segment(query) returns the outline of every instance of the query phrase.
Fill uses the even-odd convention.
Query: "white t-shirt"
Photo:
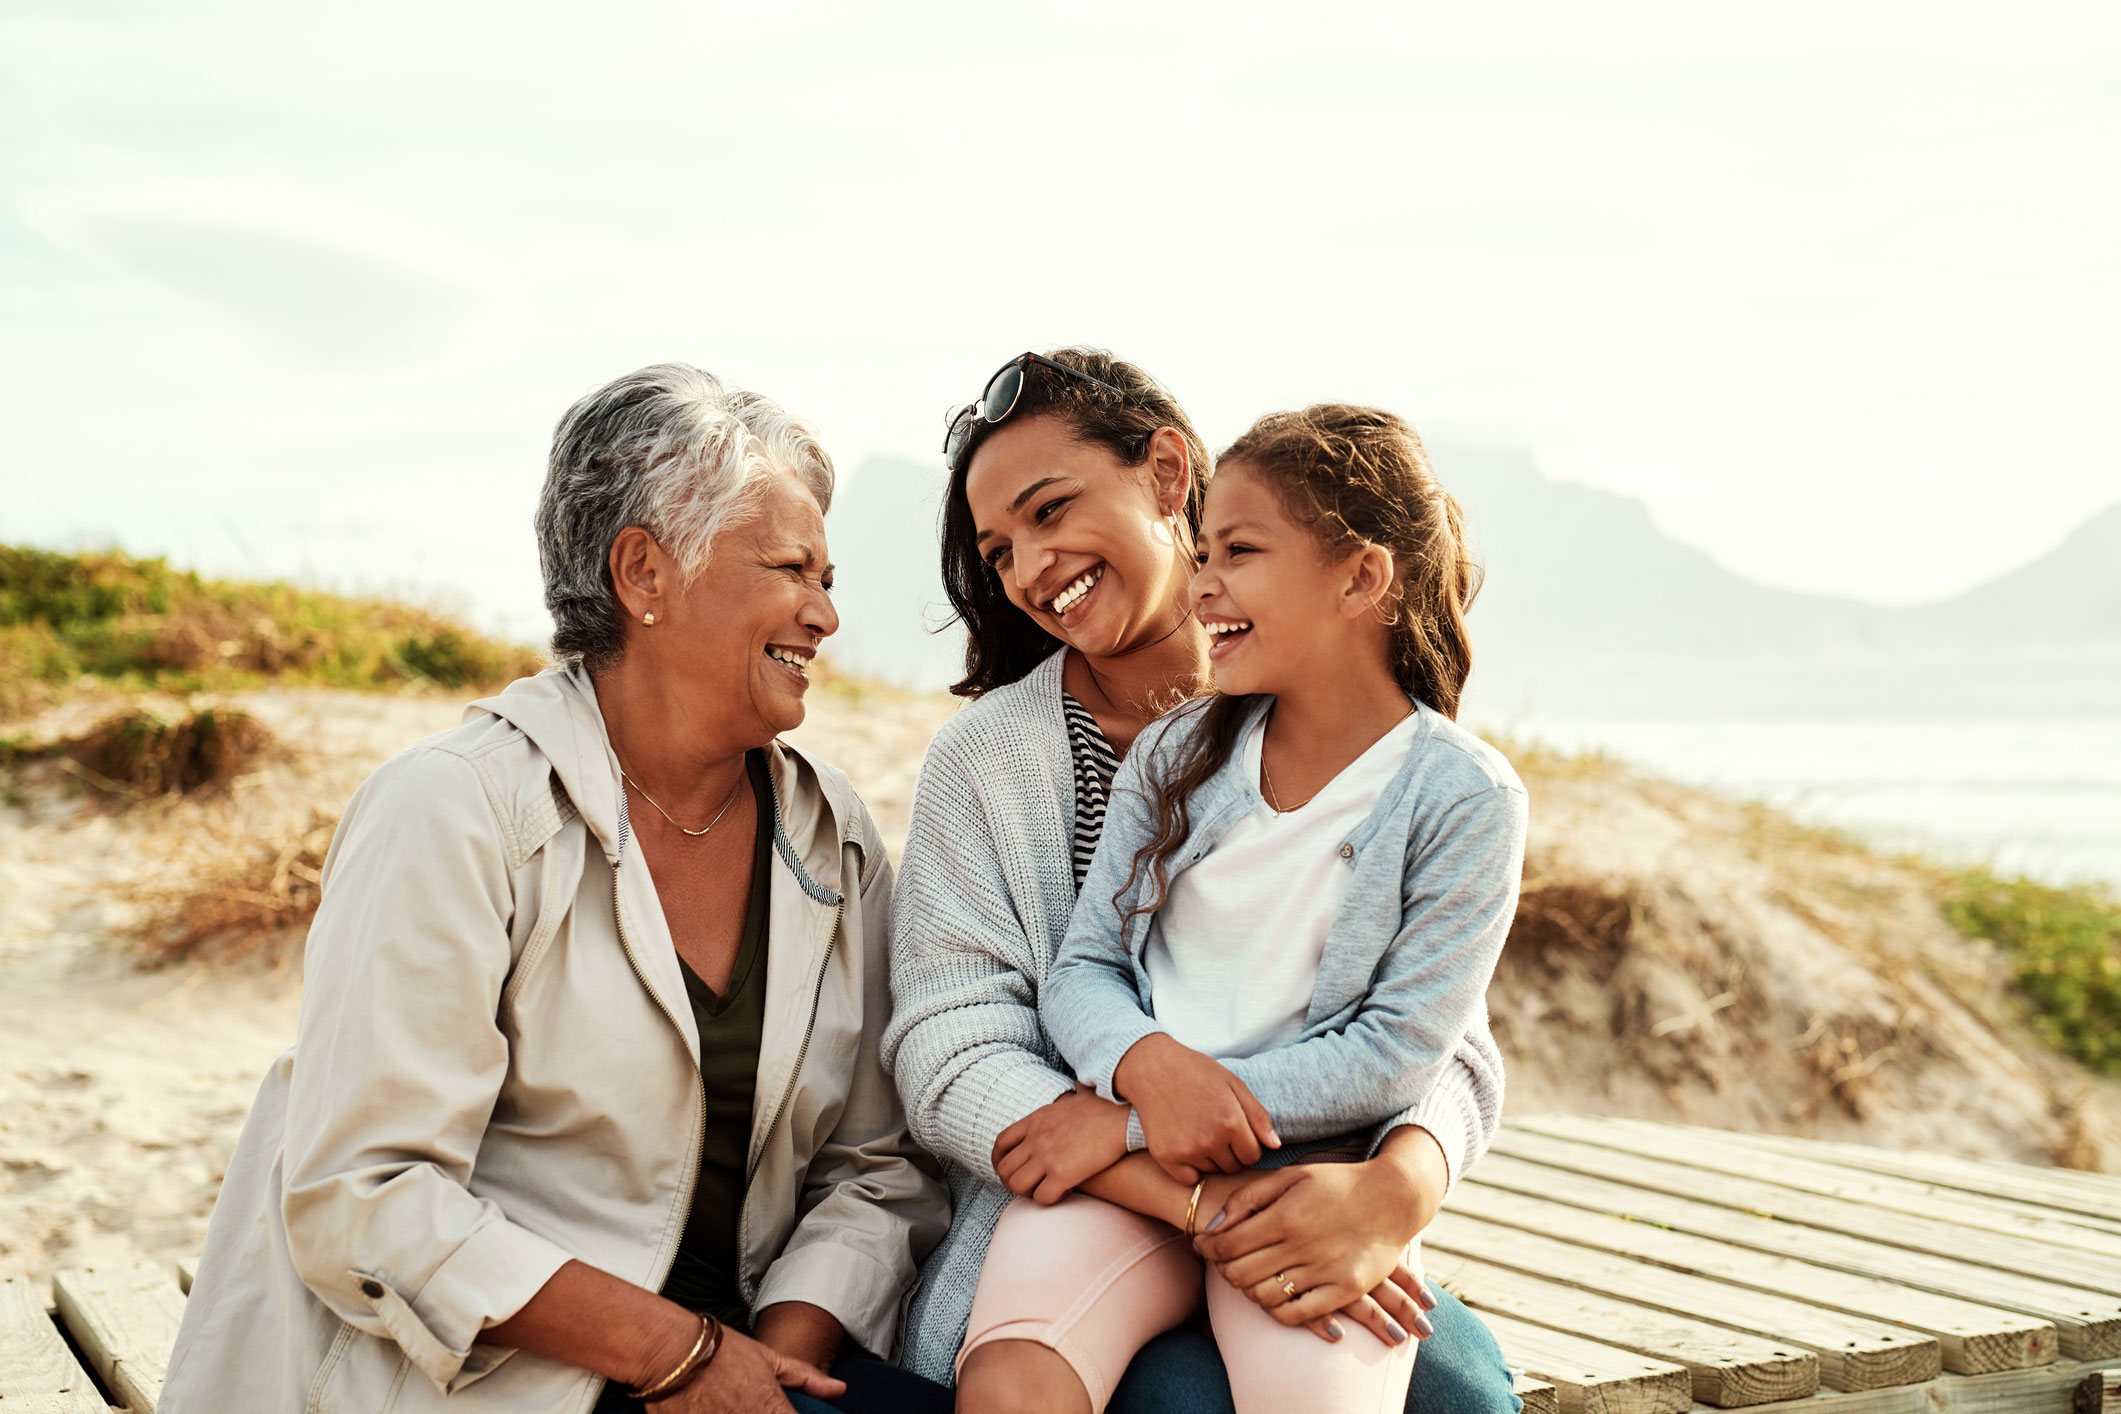
[[[1216,1058],[1245,1057],[1289,1044],[1303,1031],[1330,925],[1353,876],[1338,852],[1344,842],[1370,814],[1407,756],[1418,728],[1418,717],[1411,714],[1353,761],[1301,809],[1278,815],[1264,803],[1234,824],[1196,864],[1177,875],[1144,951],[1155,1018],[1182,1044]],[[1263,717],[1240,746],[1246,771],[1258,781],[1265,721]]]

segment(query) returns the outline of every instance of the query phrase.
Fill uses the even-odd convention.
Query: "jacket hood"
[[[578,666],[552,669],[512,682],[500,694],[468,704],[465,715],[467,724],[487,715],[506,722],[523,732],[550,765],[552,774],[614,865],[623,854],[631,835],[618,762],[606,732],[592,679]],[[843,773],[776,739],[766,750],[776,800],[775,845],[802,879],[835,896],[841,887],[840,843],[858,839],[858,802]]]

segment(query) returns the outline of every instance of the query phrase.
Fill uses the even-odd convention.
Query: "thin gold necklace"
[[[740,769],[728,796],[717,813],[707,826],[697,830],[688,829],[678,822],[635,781],[621,767],[622,779],[644,798],[663,818],[689,837],[704,837],[718,824],[735,802],[739,788],[745,780],[747,771]]]
[[[1262,738],[1261,776],[1262,793],[1267,803],[1276,815],[1280,815],[1294,812],[1309,804],[1324,789],[1324,785],[1310,797],[1292,806],[1284,808],[1280,806],[1272,785],[1265,759],[1265,742]],[[1410,704],[1409,710],[1387,728],[1387,734],[1415,713],[1416,707]],[[1330,778],[1326,785],[1331,783]]]

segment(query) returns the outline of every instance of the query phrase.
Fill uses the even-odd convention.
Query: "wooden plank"
[[[1513,1378],[1513,1391],[1520,1400],[1523,1414],[1558,1414],[1561,1408],[1558,1393],[1553,1385],[1519,1374]]]
[[[1919,1290],[1898,1283],[1842,1271],[1645,1223],[1590,1212],[1484,1184],[1477,1173],[1455,1185],[1444,1209],[1493,1223],[1563,1237],[1569,1242],[1691,1275],[1786,1297],[1817,1307],[1875,1321],[1897,1323],[1937,1341],[1943,1369],[1960,1373],[1978,1373],[2050,1363],[2059,1351],[2054,1324],[2034,1317]],[[1822,1380],[1837,1384],[1822,1362]]]
[[[1999,1372],[1971,1377],[1948,1374],[1922,1385],[1852,1394],[1824,1393],[1812,1398],[1756,1407],[1748,1414],[2063,1414],[2069,1410],[2073,1388],[2103,1362],[2068,1362],[2047,1367]],[[1705,1406],[1698,1406],[1694,1414],[1711,1414]]]
[[[91,1379],[69,1351],[31,1283],[25,1277],[0,1278],[0,1402],[10,1414],[108,1414],[108,1408]]]
[[[1809,1351],[1531,1276],[1496,1265],[1454,1254],[1448,1265],[1431,1260],[1429,1267],[1463,1303],[1479,1312],[1493,1312],[1685,1367],[1691,1376],[1693,1399],[1722,1408],[1741,1407],[1808,1395],[1819,1387],[1819,1361]]]
[[[2071,1414],[2121,1414],[2121,1370],[2106,1370],[2088,1375],[2073,1388]]]
[[[1491,1150],[1478,1169],[1480,1183],[1719,1241],[1953,1297],[1978,1296],[1981,1303],[2031,1315],[2055,1325],[2062,1355],[2073,1360],[2121,1355],[2121,1302],[2107,1295],[1976,1266],[1782,1222],[1778,1220],[1514,1158]]]
[[[1604,1346],[1590,1340],[1490,1313],[1482,1318],[1501,1346],[1507,1363],[1553,1385],[1562,1414],[1684,1414],[1692,1404],[1690,1376],[1683,1367]]]
[[[161,1267],[145,1263],[127,1267],[60,1271],[52,1277],[59,1317],[105,1386],[135,1414],[154,1414],[184,1311],[185,1298]]]
[[[2121,1294],[2121,1259],[2085,1252],[2071,1252],[2043,1242],[1964,1225],[1889,1211],[1850,1201],[1808,1193],[1766,1181],[1704,1171],[1684,1165],[1515,1129],[1506,1129],[1498,1134],[1491,1151],[1710,1203],[1927,1254],[2116,1296]]]
[[[1941,1354],[1936,1340],[1906,1329],[1853,1318],[1779,1296],[1679,1273],[1528,1232],[1487,1223],[1460,1213],[1444,1212],[1423,1232],[1423,1253],[1449,1253],[1688,1318],[1759,1336],[1778,1344],[1792,1344],[1811,1352],[1818,1361],[1818,1383],[1849,1391],[1919,1383],[1939,1374]]]
[[[1728,1131],[1726,1139],[1773,1152],[1786,1152],[1824,1159],[1868,1171],[1901,1177],[1975,1194],[2009,1193],[2013,1200],[2065,1212],[2121,1229],[2121,1177],[1923,1152],[1900,1152],[1828,1141]]]
[[[1539,1116],[1519,1125],[1530,1132],[1576,1140],[1729,1175],[1761,1178],[1786,1187],[1991,1231],[2011,1233],[2065,1248],[2121,1257],[2121,1233],[2102,1228],[2092,1218],[2083,1220],[1994,1197],[1949,1190],[1898,1177],[1861,1171],[1784,1152],[1764,1163],[1761,1150],[1729,1141],[1722,1133],[1632,1121]]]

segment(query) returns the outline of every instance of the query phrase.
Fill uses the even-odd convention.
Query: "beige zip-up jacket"
[[[652,879],[630,832],[616,765],[587,675],[554,669],[468,708],[465,723],[392,759],[358,790],[338,826],[309,943],[297,1042],[269,1071],[224,1180],[160,1405],[165,1414],[589,1411],[603,1379],[556,1361],[479,1343],[482,1330],[512,1315],[571,1257],[653,1290],[661,1286],[682,1234],[704,1134],[696,1029]],[[766,1010],[739,1238],[742,1291],[754,1308],[800,1300],[828,1309],[864,1348],[891,1354],[919,1262],[948,1226],[948,1204],[931,1162],[914,1147],[877,1043],[890,1012],[887,953],[892,871],[871,820],[841,773],[777,743],[769,749],[775,804]]]

